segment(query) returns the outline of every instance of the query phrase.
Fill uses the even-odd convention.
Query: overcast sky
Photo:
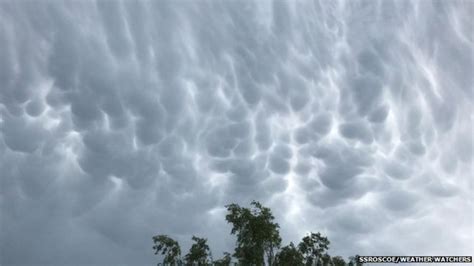
[[[254,199],[273,209],[285,244],[299,241],[306,233],[319,231],[330,237],[332,255],[472,255],[473,245],[473,25],[474,3],[469,1],[246,1],[25,1],[1,0],[0,11],[0,264],[151,265],[159,260],[152,251],[152,235],[167,234],[181,242],[183,253],[187,252],[192,234],[208,238],[215,258],[225,251],[232,252],[235,239],[225,221],[224,205],[232,202],[247,206]]]

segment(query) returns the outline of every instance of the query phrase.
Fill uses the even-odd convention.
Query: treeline
[[[235,204],[226,205],[227,210],[226,221],[232,225],[231,234],[236,236],[236,246],[232,255],[226,252],[222,258],[214,260],[210,248],[207,243],[207,239],[194,236],[192,237],[193,243],[189,251],[183,258],[181,254],[181,249],[178,242],[166,235],[158,235],[153,237],[155,255],[163,255],[163,261],[157,265],[179,266],[184,265],[213,266],[250,265],[261,266],[265,265],[274,266],[357,266],[362,264],[357,262],[356,257],[350,257],[347,263],[341,256],[331,256],[327,253],[330,243],[329,239],[319,233],[311,233],[303,238],[299,244],[291,243],[282,247],[278,223],[274,222],[274,217],[269,208],[262,206],[259,202],[253,201],[250,208],[245,208]]]

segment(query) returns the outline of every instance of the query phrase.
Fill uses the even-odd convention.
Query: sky
[[[236,203],[246,207],[254,199],[271,208],[280,227],[283,243],[297,242],[309,232],[320,232],[331,240],[330,255],[471,255],[474,249],[473,222],[473,85],[474,3],[469,1],[367,1],[270,1],[266,0],[198,1],[26,1],[0,0],[0,265],[152,265],[160,260],[152,249],[152,235],[166,234],[179,241],[185,255],[194,235],[207,238],[215,258],[233,250],[235,241],[225,220],[225,204]]]

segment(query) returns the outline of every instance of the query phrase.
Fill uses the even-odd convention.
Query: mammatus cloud
[[[274,209],[285,242],[297,241],[308,231],[321,231],[332,240],[332,252],[346,256],[356,254],[465,255],[473,249],[472,183],[473,147],[472,130],[473,76],[473,4],[468,1],[300,1],[296,3],[279,1],[202,1],[191,2],[153,1],[64,2],[2,1],[0,5],[0,188],[1,198],[0,264],[150,264],[156,261],[151,248],[151,235],[169,233],[187,247],[191,234],[207,237],[216,257],[232,248],[234,241],[224,220],[224,205],[232,202],[247,205],[253,198]]]

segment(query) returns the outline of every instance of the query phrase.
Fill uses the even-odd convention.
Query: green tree
[[[214,266],[230,266],[231,264],[231,254],[227,252],[224,252],[224,257],[218,260],[214,261]]]
[[[263,218],[264,222],[266,226],[270,225],[269,228],[268,233],[269,231],[269,237],[264,239],[264,250],[266,254],[267,258],[267,262],[269,266],[275,265],[274,264],[275,256],[275,252],[280,248],[281,242],[281,238],[279,234],[279,229],[278,231],[279,225],[277,224],[269,224],[265,221],[268,221],[267,218]],[[272,218],[273,220],[273,216],[271,216]]]
[[[164,255],[163,264],[166,265],[170,265],[175,266],[182,262],[180,258],[181,254],[181,250],[178,242],[174,240],[166,235],[158,235],[153,237],[154,244],[153,248],[155,251],[155,255],[159,254]]]
[[[210,249],[208,245],[207,244],[207,239],[194,236],[193,235],[192,240],[195,242],[191,247],[188,254],[185,257],[186,266],[187,265],[196,265],[200,266],[209,265],[210,263],[210,258],[209,260],[210,253]]]
[[[332,261],[334,266],[346,266],[346,263],[344,259],[340,256],[334,256],[336,257],[332,257]]]
[[[341,256],[332,257],[327,253],[330,243],[329,239],[319,233],[311,233],[303,238],[297,247],[292,242],[279,250],[281,243],[281,238],[279,234],[279,226],[269,208],[263,206],[258,202],[252,200],[250,208],[244,208],[236,204],[226,205],[227,213],[225,218],[228,223],[232,224],[231,234],[237,236],[235,251],[233,255],[238,261],[238,265],[249,266],[294,266],[359,266],[364,265],[358,261],[358,255],[350,257],[347,264]],[[194,242],[184,259],[185,265],[208,266],[230,266],[232,262],[231,254],[225,252],[223,258],[214,261],[206,239],[192,236]],[[155,255],[164,255],[163,264],[169,266],[183,265],[179,243],[166,235],[153,236]]]
[[[290,244],[281,248],[281,250],[277,253],[275,263],[275,265],[284,266],[304,266],[304,258],[300,251],[296,248],[292,242],[290,242]]]
[[[243,208],[236,204],[231,204],[226,206],[228,213],[226,217],[227,222],[232,224],[231,234],[236,235],[237,239],[234,256],[238,259],[240,264],[245,265],[255,265],[260,266],[265,264],[264,261],[265,253],[267,256],[267,262],[269,266],[273,265],[274,255],[275,250],[279,248],[281,243],[281,239],[279,235],[279,225],[273,221],[274,219],[270,209],[262,206],[259,202],[251,201],[252,208]]]
[[[299,250],[303,254],[305,261],[305,265],[314,265],[312,264],[320,265],[323,263],[322,259],[324,254],[328,250],[330,242],[327,237],[322,236],[319,232],[317,233],[312,233],[312,231],[310,235],[304,237],[298,246]]]

